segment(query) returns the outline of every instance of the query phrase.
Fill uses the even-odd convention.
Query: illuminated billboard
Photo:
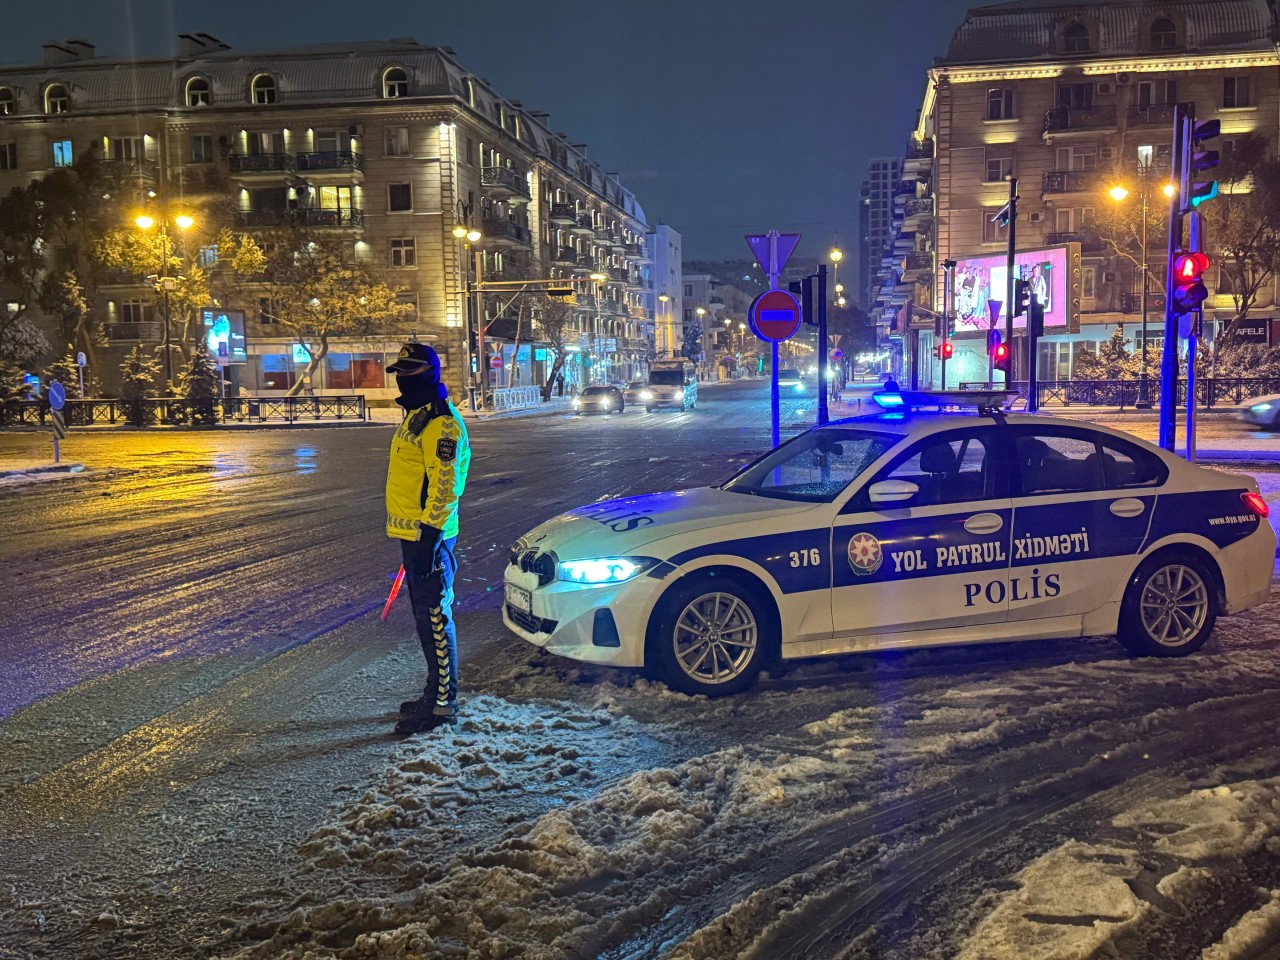
[[[1068,244],[1035,250],[1016,252],[1013,276],[1030,282],[1032,295],[1038,299],[1044,310],[1045,333],[1063,333],[1079,331],[1079,244]],[[1003,330],[1007,310],[1007,253],[998,253],[957,259],[954,275],[954,328],[957,333],[987,331],[993,323],[992,303],[999,303],[996,323]],[[1014,317],[1014,329],[1026,329],[1027,316]]]
[[[219,308],[203,308],[201,313],[206,345],[211,359],[220,366],[247,363],[245,330],[245,317],[243,311],[227,310]]]

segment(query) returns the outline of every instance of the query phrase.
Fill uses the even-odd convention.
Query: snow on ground
[[[1280,602],[1250,617],[1225,620],[1206,655],[1168,662],[1125,659],[1109,639],[931,651],[808,664],[771,679],[746,696],[716,700],[683,696],[635,675],[560,661],[517,644],[478,668],[456,732],[411,739],[395,749],[381,778],[300,845],[303,869],[242,911],[234,960],[460,956],[471,958],[673,957],[836,957],[893,960],[1059,960],[1105,956],[1247,960],[1256,945],[1280,938],[1275,854],[1280,853],[1280,775],[1269,718],[1280,703]],[[1180,955],[1154,945],[1188,939],[1179,924],[1192,918],[1203,941]],[[654,756],[682,755],[680,762],[636,767],[637,754],[660,742]]]

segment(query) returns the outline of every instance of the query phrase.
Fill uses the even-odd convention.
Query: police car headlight
[[[652,400],[653,396],[652,391],[648,390],[642,390],[639,395],[640,399],[645,401]]]
[[[604,558],[569,561],[562,561],[559,565],[558,575],[560,580],[580,584],[601,584],[626,582],[656,565],[658,561],[650,558],[630,557]]]
[[[1250,411],[1257,413],[1264,413],[1270,411],[1273,407],[1272,403],[1265,402],[1263,403],[1256,404],[1250,407]]]

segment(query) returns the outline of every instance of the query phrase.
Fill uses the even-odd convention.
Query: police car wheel
[[[1215,582],[1204,563],[1193,555],[1180,552],[1166,552],[1151,558],[1139,568],[1127,591],[1121,617],[1119,639],[1130,652],[1138,656],[1174,657],[1188,655],[1201,647],[1212,631],[1218,612]]]
[[[692,695],[722,696],[741,692],[754,684],[771,644],[772,622],[751,590],[731,575],[694,576],[680,583],[665,599],[650,629],[650,648],[660,676],[674,689]]]

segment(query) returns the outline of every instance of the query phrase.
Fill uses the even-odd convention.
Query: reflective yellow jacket
[[[458,535],[458,503],[465,486],[470,460],[469,438],[461,416],[452,402],[442,401],[411,411],[396,431],[392,442],[385,494],[387,516],[386,531],[389,537],[407,540],[420,540],[419,523],[440,529],[447,540]]]

